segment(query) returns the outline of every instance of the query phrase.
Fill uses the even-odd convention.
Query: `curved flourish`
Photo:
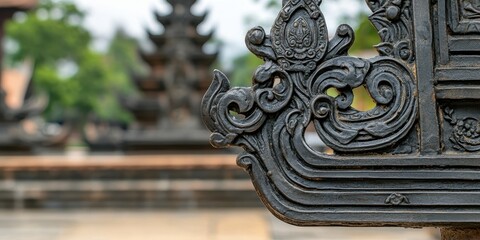
[[[251,88],[236,88],[230,89],[229,79],[222,73],[216,70],[214,79],[211,86],[207,91],[202,101],[202,114],[205,124],[213,133],[211,137],[211,143],[216,147],[227,147],[233,142],[238,135],[247,132],[253,132],[259,129],[267,117],[255,104],[255,98]]]
[[[291,98],[293,91],[293,87],[292,82],[288,73],[283,70],[277,65],[276,65],[271,62],[267,62],[267,63],[258,68],[255,74],[254,81],[256,84],[255,89],[257,89],[255,93],[256,97],[256,101],[260,109],[267,113],[275,113],[279,111],[286,106],[289,102]]]
[[[378,58],[370,61],[348,57],[340,57],[323,63],[312,77],[310,83],[312,96],[316,95],[311,102],[311,107],[316,118],[314,122],[320,137],[327,145],[340,152],[355,152],[379,149],[393,144],[406,135],[415,122],[416,111],[415,88],[413,81],[413,77],[407,68],[397,61],[389,58]],[[360,112],[350,107],[354,99],[353,89],[364,84],[377,104],[374,109],[366,112]],[[325,94],[330,87],[338,88],[341,93],[335,100]]]
[[[214,132],[211,142],[218,147],[224,147],[233,144],[238,137],[247,134],[253,134],[262,128],[266,119],[274,117],[288,106],[293,109],[292,113],[286,116],[284,123],[291,135],[299,122],[305,128],[310,120],[310,115],[314,116],[314,123],[321,139],[330,147],[339,152],[375,151],[394,145],[407,135],[415,122],[417,108],[416,93],[413,74],[409,68],[395,58],[406,60],[401,54],[367,60],[345,56],[354,39],[353,31],[348,25],[341,25],[332,41],[326,41],[326,26],[318,4],[312,0],[293,0],[287,2],[275,23],[270,37],[261,27],[254,28],[248,32],[245,40],[248,48],[255,54],[267,62],[258,68],[253,78],[254,87],[248,88],[235,88],[231,89],[227,77],[219,72],[215,72],[215,78],[203,101],[202,114],[209,129]],[[367,2],[373,11],[372,20],[381,30],[382,39],[391,43],[409,36],[409,28],[406,24],[410,5],[408,0],[398,1],[379,0]],[[376,108],[365,112],[351,108],[354,98],[353,89],[364,85],[377,104]],[[326,91],[330,88],[336,88],[341,94],[335,98],[327,96]],[[389,28],[397,29],[389,32]],[[386,18],[390,23],[384,23]]]

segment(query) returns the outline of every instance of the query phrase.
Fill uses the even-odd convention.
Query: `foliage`
[[[259,65],[263,64],[263,61],[250,52],[246,51],[238,56],[233,60],[233,64],[234,68],[230,78],[233,86],[250,86],[253,75]],[[277,0],[254,0],[254,2],[260,4],[264,7],[266,11],[274,13],[278,11],[281,6],[281,2]],[[258,21],[256,15],[246,16],[245,23],[247,25],[258,24]]]
[[[117,77],[122,84],[117,85],[122,89],[118,89],[123,92],[130,92],[134,89],[131,83],[130,79],[130,75],[134,73],[137,74],[146,74],[147,70],[139,58],[138,51],[138,44],[137,40],[129,36],[123,29],[119,28],[116,31],[113,38],[110,43],[106,57],[107,62],[113,71],[118,75]]]
[[[138,74],[142,75],[147,73],[147,70],[138,57],[138,44],[137,40],[131,37],[122,29],[117,29],[106,54],[105,60],[110,69],[110,76],[108,79],[109,90],[113,93],[105,97],[101,103],[102,107],[97,115],[102,119],[116,120],[122,122],[129,122],[133,119],[131,115],[118,105],[118,100],[119,95],[126,95],[131,96],[137,94],[135,87],[132,83],[131,78],[133,74]]]
[[[359,23],[357,28],[355,30],[355,35],[357,38],[350,50],[353,53],[366,50],[372,50],[374,46],[380,43],[380,38],[376,30],[373,25],[368,18],[367,14],[361,11],[354,19],[353,21]]]
[[[67,1],[57,3],[50,0],[41,1],[37,9],[29,13],[21,20],[10,22],[6,29],[7,36],[18,44],[18,49],[9,56],[13,62],[29,58],[33,60],[35,65],[33,75],[35,89],[46,91],[50,97],[50,104],[47,110],[47,118],[60,118],[67,114],[80,115],[88,113],[96,107],[91,99],[94,95],[90,92],[86,94],[85,89],[94,90],[93,92],[100,92],[105,88],[101,84],[102,79],[97,78],[103,75],[99,58],[89,48],[91,37],[87,30],[83,28],[80,24],[86,14]],[[70,74],[61,74],[63,68],[69,68]],[[62,63],[68,63],[67,66],[62,67]]]
[[[248,54],[241,55],[234,59],[234,65],[235,67],[231,77],[232,81],[232,85],[237,86],[247,86],[251,85],[251,81],[254,73],[257,67],[264,63],[261,59],[250,53],[246,53]]]
[[[14,40],[18,44],[19,48],[10,57],[15,61],[20,61],[28,57],[33,58],[36,64],[41,66],[48,65],[56,65],[59,60],[68,60],[79,61],[86,50],[88,50],[91,39],[89,32],[80,25],[83,20],[85,13],[79,9],[73,4],[68,2],[54,2],[50,0],[45,0],[40,3],[38,8],[18,20],[9,23],[6,28],[7,36]]]
[[[88,30],[83,27],[82,23],[86,13],[69,1],[63,1],[41,0],[37,9],[19,17],[7,24],[5,35],[19,46],[7,54],[8,62],[17,63],[29,59],[33,60],[34,64],[33,78],[35,90],[46,92],[50,97],[50,102],[45,115],[47,119],[54,120],[68,118],[75,119],[82,122],[92,114],[106,120],[113,120],[128,121],[128,117],[117,103],[117,92],[125,92],[129,89],[128,82],[128,73],[125,66],[137,66],[131,61],[136,43],[130,39],[126,40],[117,34],[106,56],[92,50],[91,45],[92,37]]]

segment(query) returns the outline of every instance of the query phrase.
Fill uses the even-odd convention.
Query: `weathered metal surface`
[[[370,18],[383,42],[376,46],[380,55],[369,60],[348,56],[348,51],[355,38],[352,27],[340,24],[335,35],[329,40],[325,20],[320,9],[321,0],[285,0],[269,35],[259,26],[247,32],[246,43],[249,50],[265,61],[254,74],[252,88],[231,88],[227,77],[218,70],[202,102],[202,113],[205,124],[212,131],[211,142],[216,147],[240,146],[245,150],[238,158],[238,164],[249,172],[260,198],[271,212],[284,221],[298,225],[393,226],[419,227],[424,226],[474,226],[480,223],[480,135],[479,110],[480,33],[477,1],[459,0],[418,1],[404,0],[366,0],[373,13]],[[360,111],[351,107],[354,95],[353,88],[365,87],[377,104],[373,110]],[[304,142],[305,129],[313,123],[320,139],[335,151],[333,155],[315,151]],[[329,96],[326,91],[334,87],[340,94],[336,97]]]

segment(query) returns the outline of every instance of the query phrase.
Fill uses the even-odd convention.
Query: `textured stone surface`
[[[441,239],[444,240],[476,240],[480,239],[480,229],[456,228],[455,229],[451,228],[446,228],[441,230]]]

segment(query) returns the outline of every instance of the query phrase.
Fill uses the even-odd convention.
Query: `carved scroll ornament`
[[[382,177],[374,174],[373,170],[365,172],[357,171],[360,166],[393,165],[398,163],[396,159],[386,159],[376,153],[389,153],[414,130],[418,110],[416,80],[413,73],[415,56],[412,28],[410,0],[368,0],[367,4],[374,11],[370,19],[379,32],[382,42],[376,47],[381,55],[370,60],[348,56],[348,51],[354,40],[353,29],[347,25],[340,25],[332,39],[328,39],[328,31],[320,7],[322,0],[292,0],[286,1],[268,36],[262,27],[255,27],[246,34],[246,45],[250,51],[265,61],[254,74],[252,87],[230,87],[229,81],[223,73],[215,70],[214,79],[202,102],[202,113],[205,124],[212,131],[211,142],[216,147],[242,146],[245,150],[238,158],[238,164],[248,171],[262,200],[273,213],[285,221],[301,225],[355,225],[355,218],[363,218],[375,223],[375,216],[352,215],[349,222],[340,222],[334,206],[359,204],[356,196],[363,196],[369,204],[376,206],[401,206],[411,202],[407,193],[387,189],[405,189],[405,182],[391,180],[395,175],[381,170]],[[364,86],[378,105],[369,111],[360,111],[352,107],[354,89]],[[331,155],[314,151],[305,142],[304,133],[312,122],[319,138],[337,154]],[[381,190],[372,193],[353,182],[345,182],[348,178],[373,179],[376,175],[379,179],[386,178]],[[334,97],[327,95],[327,89],[336,88],[340,95]],[[331,192],[332,187],[343,192]]]

